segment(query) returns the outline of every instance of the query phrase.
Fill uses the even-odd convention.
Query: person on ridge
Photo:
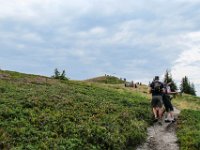
[[[159,121],[160,125],[162,121],[163,109],[163,99],[164,85],[163,83],[159,81],[159,76],[155,76],[154,80],[153,81],[150,85],[149,93],[150,92],[152,94],[152,98],[151,103],[153,111],[154,117],[154,121]]]

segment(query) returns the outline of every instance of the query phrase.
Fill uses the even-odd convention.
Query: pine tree
[[[171,83],[170,86],[172,92],[175,92],[177,89],[177,87],[173,79],[172,78],[171,72],[168,70],[167,69],[164,77],[164,83]]]
[[[191,85],[190,94],[196,96],[196,93],[194,84],[192,83]]]
[[[59,79],[60,77],[60,73],[57,68],[54,70],[54,76],[52,76],[56,79]]]
[[[65,71],[64,69],[61,75],[57,68],[54,70],[54,75],[52,77],[56,79],[65,80],[69,80],[66,76]]]
[[[182,90],[180,91],[188,94],[190,94],[190,84],[187,76],[185,76],[182,80],[181,87],[180,89]]]
[[[60,74],[60,79],[63,80],[67,79],[65,76],[65,71],[64,69],[61,75]]]
[[[183,77],[181,82],[180,89],[182,93],[190,94],[191,95],[195,95],[196,97],[196,93],[195,88],[193,83],[190,83],[187,76]]]
[[[165,76],[164,79],[164,83],[168,83],[172,81],[171,80],[169,70],[166,70]]]

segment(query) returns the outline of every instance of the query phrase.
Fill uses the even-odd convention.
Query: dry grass
[[[200,110],[200,98],[198,97],[193,96],[185,94],[181,95],[183,96],[178,96],[174,99],[173,99],[172,103],[179,109],[181,109],[179,110],[185,109]]]

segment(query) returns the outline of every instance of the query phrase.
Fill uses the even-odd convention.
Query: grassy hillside
[[[127,149],[141,143],[146,138],[146,128],[151,119],[151,111],[149,105],[149,101],[147,97],[137,92],[133,92],[119,87],[117,88],[101,85],[95,83],[72,81],[60,81],[40,76],[21,74],[21,73],[6,71],[0,71],[0,149],[77,149],[89,150],[96,149]]]
[[[183,96],[177,96],[176,99],[173,100],[173,102],[178,108],[182,110],[183,109],[189,109],[196,110],[200,110],[200,97],[197,97],[186,94],[181,95]]]
[[[91,82],[103,83],[110,84],[121,84],[125,82],[123,80],[118,78],[114,76],[101,76],[99,77],[98,77],[86,80],[86,81]]]
[[[180,149],[183,150],[199,150],[200,148],[200,98],[184,94],[185,95],[179,96],[173,100],[173,102],[181,111],[178,122],[177,133],[178,138],[180,143]]]

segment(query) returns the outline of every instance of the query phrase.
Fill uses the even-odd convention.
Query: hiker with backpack
[[[154,80],[153,81],[150,85],[150,89],[149,91],[152,95],[152,99],[151,103],[154,116],[154,121],[159,121],[160,125],[162,121],[163,109],[163,97],[164,85],[163,83],[159,81],[159,76],[155,76]]]
[[[165,88],[163,96],[163,101],[165,108],[166,113],[165,118],[165,122],[175,122],[175,120],[173,112],[174,111],[173,106],[171,102],[172,96],[169,94],[173,93],[171,91],[170,84],[172,83],[166,83],[164,86],[164,90]]]

